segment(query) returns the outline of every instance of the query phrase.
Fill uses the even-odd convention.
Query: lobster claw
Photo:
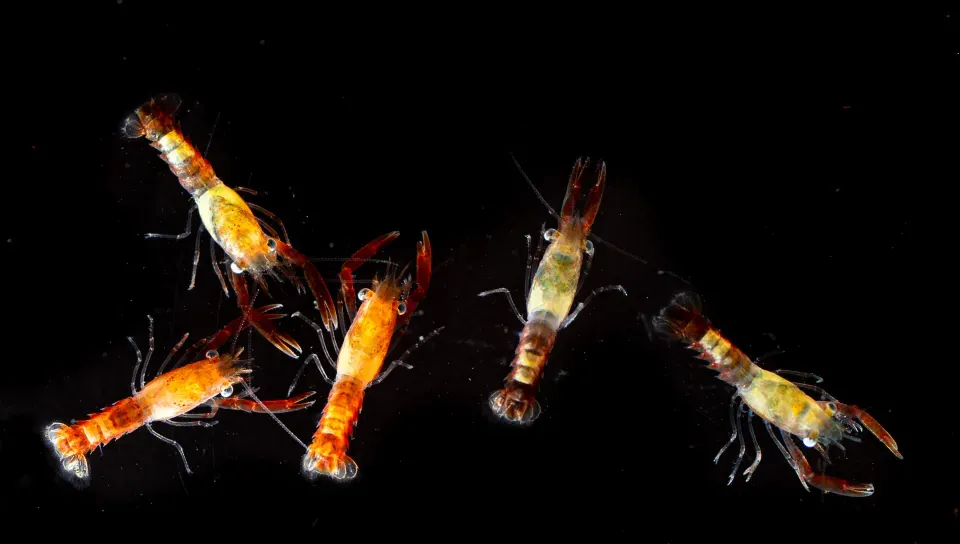
[[[854,405],[850,405],[834,402],[820,402],[821,407],[825,408],[828,413],[835,414],[847,419],[854,419],[858,421],[865,427],[893,453],[898,459],[903,459],[902,455],[899,451],[897,443],[887,431],[870,415],[865,411]]]

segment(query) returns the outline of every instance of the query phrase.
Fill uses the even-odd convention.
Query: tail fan
[[[541,406],[535,398],[533,388],[523,386],[517,381],[509,381],[505,387],[493,393],[488,400],[489,406],[495,415],[505,420],[516,424],[525,425],[531,424],[538,418],[542,411]]]
[[[670,341],[681,341],[687,343],[694,343],[700,340],[711,327],[710,320],[701,313],[701,305],[699,297],[694,292],[681,292],[673,297],[669,304],[662,309],[658,315],[651,320],[656,332]]]
[[[45,436],[47,444],[56,457],[60,465],[61,472],[71,484],[78,488],[83,488],[89,483],[90,471],[86,457],[80,450],[71,443],[71,428],[66,424],[55,422],[45,427]]]
[[[182,100],[177,94],[161,94],[143,104],[125,118],[122,127],[122,132],[125,137],[132,139],[146,136],[149,140],[154,141],[176,128],[174,115],[181,105]]]

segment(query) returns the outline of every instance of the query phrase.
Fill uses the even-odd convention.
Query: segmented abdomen
[[[55,446],[62,455],[72,455],[77,453],[86,454],[100,446],[131,432],[143,425],[146,421],[144,409],[136,398],[130,397],[119,401],[98,413],[91,414],[89,419],[83,420],[62,429],[59,433],[59,441]]]
[[[698,342],[691,346],[702,353],[701,358],[710,361],[709,367],[720,373],[719,378],[729,384],[739,388],[748,387],[754,378],[759,374],[760,370],[749,358],[711,326]]]
[[[182,133],[178,127],[163,136],[150,145],[161,151],[163,160],[168,163],[171,170],[177,177],[182,187],[194,197],[198,197],[208,190],[222,183],[215,174],[211,164],[204,158]]]
[[[514,422],[532,422],[539,413],[540,408],[535,398],[536,388],[556,339],[556,329],[547,321],[540,319],[528,320],[524,328],[512,364],[512,369],[506,378],[504,387],[492,395],[489,402],[492,410],[499,416]]]
[[[364,384],[356,378],[340,374],[330,393],[311,444],[310,443],[303,468],[314,471],[334,475],[343,467],[350,440],[362,406],[364,391]]]

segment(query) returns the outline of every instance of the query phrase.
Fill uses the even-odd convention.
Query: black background
[[[372,23],[368,14],[184,12],[186,6],[109,4],[56,23],[24,18],[25,34],[10,47],[8,162],[2,232],[7,309],[0,416],[4,511],[16,522],[65,516],[109,534],[127,521],[144,531],[233,520],[248,526],[344,532],[358,536],[487,533],[502,539],[559,534],[675,542],[696,534],[743,540],[761,525],[773,536],[837,541],[845,535],[895,528],[905,541],[937,542],[957,525],[956,420],[954,366],[951,270],[940,265],[956,245],[945,230],[957,153],[956,12],[880,13],[866,11],[732,12],[541,13],[530,20],[507,11],[397,13]],[[302,480],[297,446],[269,417],[222,411],[214,429],[157,427],[183,445],[196,474],[186,475],[176,452],[141,429],[90,455],[92,486],[79,492],[61,479],[38,433],[45,423],[82,417],[126,396],[134,358],[126,335],[145,345],[148,313],[157,319],[157,364],[181,335],[207,336],[238,315],[234,300],[222,297],[204,242],[196,289],[187,291],[194,241],[143,240],[143,232],[181,232],[190,202],[170,172],[145,141],[122,141],[119,124],[137,104],[160,92],[176,92],[185,99],[178,118],[224,182],[260,190],[254,201],[283,217],[295,246],[312,257],[344,257],[383,232],[402,232],[382,256],[411,261],[421,228],[429,231],[434,246],[434,281],[407,340],[445,324],[446,330],[367,396],[350,452],[361,468],[357,479],[345,485]],[[696,289],[715,324],[753,358],[780,349],[762,365],[818,373],[834,396],[867,409],[895,436],[906,459],[899,461],[870,435],[835,459],[829,473],[876,484],[875,496],[858,500],[805,491],[761,428],[756,428],[765,457],[752,481],[725,486],[735,452],[710,462],[729,434],[727,404],[731,391],[686,352],[649,339],[642,321],[682,289]],[[649,262],[643,265],[600,245],[586,288],[620,283],[630,295],[602,294],[559,337],[539,393],[544,415],[529,429],[510,428],[488,416],[485,400],[506,374],[520,327],[502,297],[476,298],[479,291],[507,286],[521,301],[526,235],[553,221],[515,168],[511,151],[549,202],[559,208],[572,162],[580,155],[606,160],[610,177],[594,232]],[[281,398],[298,365],[255,336],[253,346],[261,398]],[[310,438],[319,407],[280,417],[303,440]],[[311,353],[320,346],[301,321],[281,322]],[[310,311],[310,299],[274,290],[289,311]],[[328,388],[312,370],[301,383],[324,399]],[[318,261],[333,289],[338,263]],[[358,276],[369,279],[379,266],[365,264]]]

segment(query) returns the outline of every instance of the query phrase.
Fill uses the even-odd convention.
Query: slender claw
[[[297,359],[302,352],[301,346],[289,335],[278,330],[272,322],[272,318],[267,316],[274,316],[280,314],[262,314],[259,310],[250,308],[245,312],[245,316],[261,335],[273,344],[279,350],[292,358]]]
[[[217,350],[232,336],[241,332],[240,326],[246,327],[252,324],[247,316],[241,316],[232,321],[206,342],[204,350]],[[267,324],[272,320],[278,319],[284,316],[283,314],[261,314]],[[282,305],[268,305],[252,311],[260,313],[274,309]]]
[[[308,287],[314,295],[315,303],[320,311],[324,326],[329,332],[338,329],[338,319],[336,314],[329,310],[324,311],[325,307],[334,308],[334,301],[326,284],[314,265],[310,262],[308,258],[286,243],[277,241],[277,250],[282,256],[301,268],[304,272]],[[296,283],[299,289],[301,285],[298,279]]]
[[[810,485],[829,493],[834,493],[842,496],[857,497],[866,497],[870,496],[874,493],[875,489],[872,484],[851,482],[839,478],[818,474],[814,474],[806,480]]]
[[[368,243],[360,249],[355,252],[351,258],[344,262],[339,275],[341,282],[341,290],[347,306],[348,313],[351,318],[356,314],[357,308],[357,302],[353,282],[353,272],[364,262],[369,259],[384,246],[396,239],[399,235],[399,231],[393,231],[379,237]],[[333,308],[332,300],[330,300],[330,308]]]
[[[429,237],[426,231],[422,231],[422,240],[417,242],[416,273],[416,288],[408,294],[406,301],[407,308],[407,312],[399,318],[396,326],[397,330],[402,330],[407,324],[413,315],[418,304],[424,299],[429,288],[432,272],[432,248]]]
[[[899,451],[897,443],[887,431],[871,416],[865,411],[854,405],[848,405],[836,403],[836,412],[846,417],[856,419],[865,427],[893,453],[898,459],[903,459],[902,455]]]
[[[284,413],[296,411],[311,407],[315,403],[315,399],[308,402],[300,402],[314,395],[315,391],[309,391],[291,398],[282,400],[270,400],[262,401],[264,406],[270,411],[274,413]],[[217,399],[217,404],[223,408],[255,413],[265,413],[264,409],[257,402],[247,399],[233,398]]]
[[[899,459],[903,459],[903,455],[899,452],[898,445],[889,433],[871,416],[865,412],[860,410],[858,420],[873,434]]]
[[[874,485],[867,483],[857,483],[819,473],[815,473],[799,448],[790,436],[783,433],[785,444],[796,464],[796,469],[801,478],[805,483],[829,493],[852,497],[866,497],[874,494]]]

